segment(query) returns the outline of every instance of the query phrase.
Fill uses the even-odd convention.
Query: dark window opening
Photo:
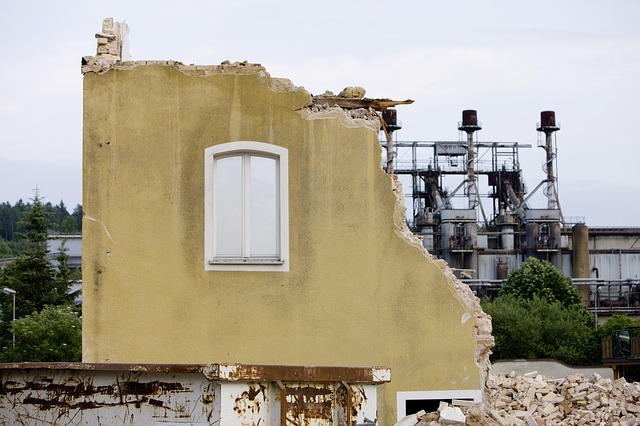
[[[411,400],[406,400],[405,403],[406,415],[415,414],[422,410],[428,413],[437,411],[440,404],[440,402],[445,402],[451,405],[453,399],[413,399]],[[473,401],[473,399],[467,398],[455,398],[458,400]]]

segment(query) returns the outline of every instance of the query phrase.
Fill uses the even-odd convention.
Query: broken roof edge
[[[104,62],[99,56],[86,56],[82,57],[81,70],[82,74],[93,73],[101,74],[113,70],[130,70],[138,67],[154,65],[173,67],[184,74],[192,76],[207,76],[225,74],[248,75],[258,75],[262,77],[266,77],[272,90],[284,92],[306,90],[302,87],[295,86],[289,79],[272,77],[261,64],[254,64],[247,61],[237,62],[224,61],[219,65],[197,65],[193,64],[187,65],[179,61],[173,60],[148,60]]]
[[[336,97],[329,91],[322,95],[314,96],[301,86],[295,86],[289,79],[272,77],[264,66],[246,61],[238,62],[223,61],[220,65],[187,65],[177,60],[148,60],[130,61],[128,40],[129,28],[125,21],[115,23],[112,17],[103,19],[102,32],[94,34],[97,40],[96,56],[82,56],[81,71],[83,75],[89,73],[105,73],[113,69],[122,70],[129,70],[140,66],[157,65],[173,67],[186,75],[197,76],[205,76],[225,74],[248,75],[257,75],[267,78],[269,89],[279,92],[290,92],[303,91],[312,97],[312,106],[327,107],[336,107],[346,110],[358,110],[363,109],[381,111],[400,105],[412,104],[414,100],[395,101],[387,98],[379,99],[364,98],[365,89],[358,87],[347,87]]]
[[[194,76],[206,76],[224,74],[249,75],[257,75],[267,78],[269,87],[275,91],[283,92],[306,91],[303,87],[297,87],[288,79],[271,77],[264,67],[260,64],[254,64],[247,61],[237,62],[224,61],[219,65],[197,65],[193,64],[187,65],[177,60],[130,60],[128,38],[129,28],[126,22],[114,22],[113,18],[104,18],[102,26],[102,32],[95,34],[97,47],[95,56],[83,56],[81,62],[81,74],[94,73],[100,74],[115,70],[128,70],[142,66],[156,65],[173,67],[184,74]]]
[[[274,91],[285,92],[303,91],[309,94],[312,99],[311,105],[320,108],[336,107],[345,110],[371,109],[381,111],[401,105],[409,105],[415,101],[410,99],[400,101],[387,98],[378,98],[380,99],[321,95],[312,95],[302,86],[296,86],[287,78],[272,77],[263,65],[246,61],[238,62],[223,61],[220,65],[197,65],[193,64],[187,65],[177,60],[167,60],[107,61],[101,60],[100,55],[82,57],[81,68],[82,74],[93,73],[101,74],[113,70],[129,70],[142,66],[157,65],[173,67],[184,74],[192,76],[206,76],[226,74],[247,75],[257,75],[267,78],[269,87]]]

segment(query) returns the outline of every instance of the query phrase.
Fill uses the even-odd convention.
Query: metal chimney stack
[[[559,209],[559,204],[555,185],[554,162],[555,154],[553,148],[553,142],[552,137],[553,133],[559,130],[560,128],[556,123],[554,111],[541,111],[541,120],[537,127],[537,131],[545,133],[545,144],[544,148],[546,152],[546,161],[545,165],[547,176],[547,182],[545,194],[548,199],[548,209]]]
[[[401,123],[398,122],[397,117],[397,110],[393,109],[386,109],[382,111],[381,117],[383,122],[383,127],[380,129],[384,131],[387,142],[386,148],[387,158],[387,173],[392,174],[394,166],[394,154],[392,138],[393,132],[402,128]]]
[[[476,110],[464,110],[462,113],[462,122],[458,122],[458,130],[467,132],[467,192],[469,203],[469,209],[475,209],[478,205],[478,193],[476,183],[474,164],[475,164],[474,155],[475,150],[473,136],[474,132],[482,128],[478,123]]]

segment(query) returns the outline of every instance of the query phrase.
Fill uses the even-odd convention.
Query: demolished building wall
[[[481,393],[489,366],[488,355],[492,342],[490,321],[467,286],[460,284],[443,261],[433,260],[406,227],[401,188],[381,169],[381,149],[378,139],[379,122],[375,113],[313,106],[313,96],[287,80],[272,78],[262,66],[244,62],[207,66],[185,65],[175,61],[101,61],[100,55],[84,58],[83,223],[83,362],[176,363],[238,362],[242,363],[346,366],[389,365],[393,380],[378,391],[381,424],[390,424],[396,419],[397,392],[465,390]],[[209,270],[205,260],[205,217],[209,213],[205,189],[205,150],[231,142],[267,144],[288,151],[288,256],[274,273],[244,265],[242,270]]]

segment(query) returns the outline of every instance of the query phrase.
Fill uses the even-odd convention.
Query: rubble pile
[[[569,375],[563,378],[546,378],[534,371],[519,377],[514,371],[506,375],[490,376],[488,382],[489,401],[483,404],[474,404],[467,401],[454,401],[450,404],[441,403],[438,412],[430,413],[421,412],[404,418],[396,426],[470,425],[526,426],[559,425],[587,425],[640,426],[640,383],[629,383],[623,378],[616,380],[601,377],[597,372],[587,378],[581,374]]]

